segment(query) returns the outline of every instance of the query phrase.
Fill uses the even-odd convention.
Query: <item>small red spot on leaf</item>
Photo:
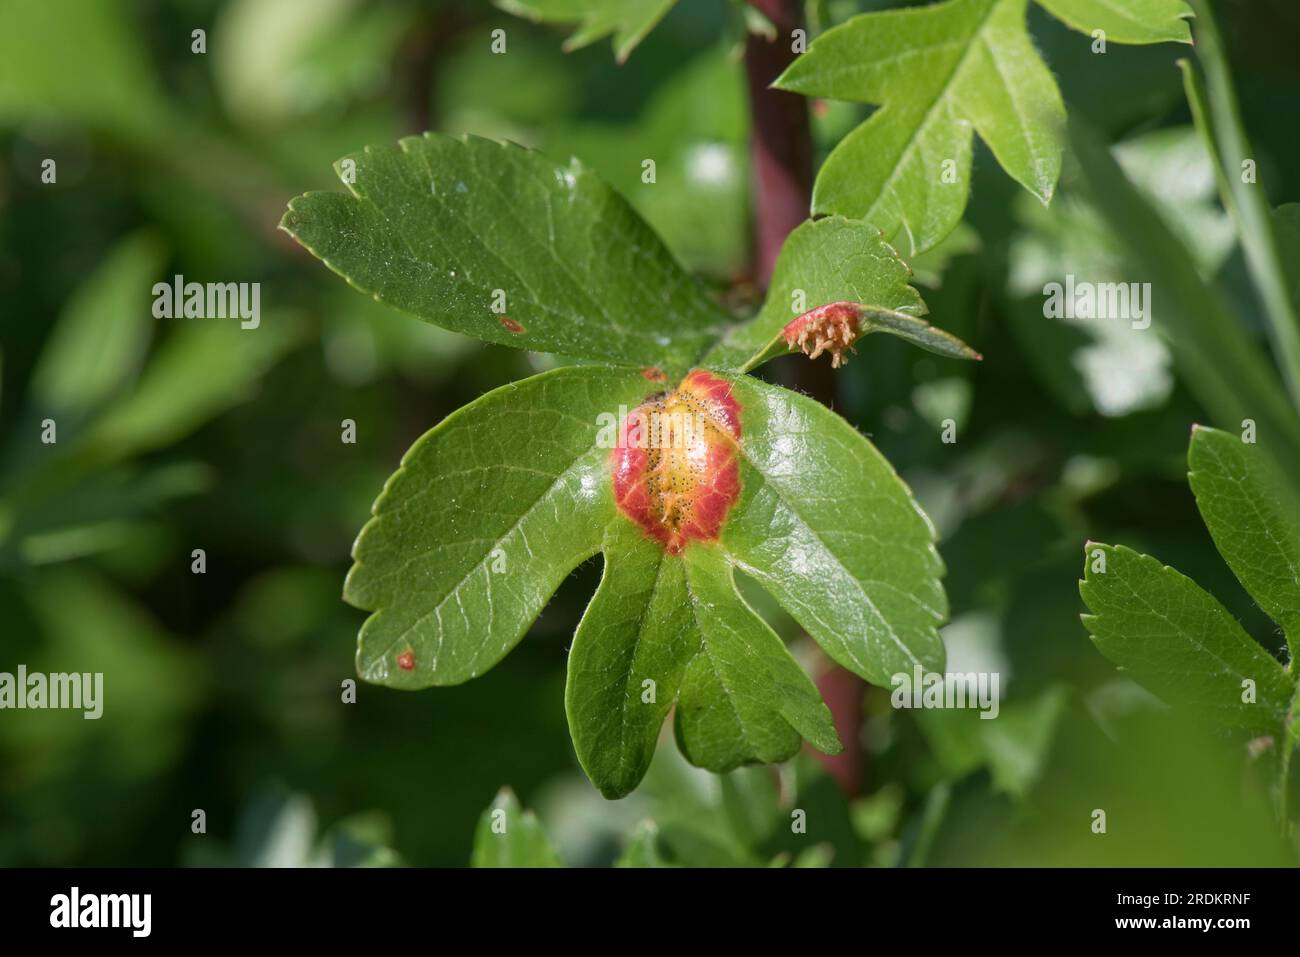
[[[660,383],[665,382],[667,377],[663,371],[657,367],[651,366],[642,370],[641,375],[647,380],[651,382]]]
[[[611,460],[614,495],[619,508],[670,554],[678,554],[690,541],[716,541],[728,512],[740,495],[738,444],[740,437],[740,410],[727,381],[702,370],[694,370],[675,389],[650,398],[624,418]]]
[[[415,657],[412,650],[408,649],[398,655],[396,660],[399,667],[405,671],[412,671],[415,666]]]
[[[858,306],[853,302],[841,301],[821,306],[803,314],[790,322],[783,329],[782,334],[789,348],[798,348],[814,360],[827,350],[831,353],[833,368],[846,364],[845,352],[854,350],[853,345],[862,333]]]
[[[505,315],[500,315],[498,318],[499,323],[508,331],[514,334],[519,334],[525,331],[524,327],[519,323]]]

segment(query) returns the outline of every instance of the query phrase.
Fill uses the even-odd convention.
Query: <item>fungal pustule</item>
[[[790,349],[798,348],[814,360],[825,350],[832,354],[832,366],[836,368],[847,363],[846,352],[853,351],[853,345],[861,335],[860,308],[856,303],[841,301],[823,305],[803,314],[790,322],[782,329],[782,335]]]
[[[694,370],[676,388],[650,398],[627,415],[619,427],[618,442],[611,455],[612,485],[619,509],[671,554],[677,554],[690,543],[717,540],[727,515],[740,495],[738,444],[740,437],[740,409],[728,382],[705,371]]]

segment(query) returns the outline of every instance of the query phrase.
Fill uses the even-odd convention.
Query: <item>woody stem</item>
[[[794,58],[793,31],[802,26],[800,0],[749,0],[777,29],[772,40],[755,33],[748,34],[744,56],[751,112],[751,157],[754,198],[754,274],[763,287],[770,282],[779,251],[789,233],[809,216],[813,178],[812,141],[807,101],[801,96],[769,88]],[[864,684],[856,675],[835,666],[818,678],[818,688],[831,711],[844,750],[836,756],[816,755],[846,794],[855,795],[862,789],[863,759],[860,738]],[[831,363],[802,361],[796,367],[794,386],[829,407],[834,405],[837,396]]]

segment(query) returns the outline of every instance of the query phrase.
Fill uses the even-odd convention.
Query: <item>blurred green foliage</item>
[[[644,785],[624,802],[603,802],[576,769],[561,708],[566,644],[600,569],[579,568],[514,654],[474,684],[410,696],[364,685],[344,704],[360,615],[339,600],[352,537],[404,448],[443,416],[493,387],[546,367],[551,360],[478,344],[392,313],[345,288],[274,228],[289,197],[330,184],[330,162],[362,145],[428,129],[502,137],[582,159],[627,195],[681,259],[733,302],[751,302],[746,104],[727,3],[678,3],[619,68],[605,42],[564,54],[565,29],[533,24],[479,2],[317,0],[0,0],[0,669],[104,671],[105,717],[91,722],[76,712],[0,712],[0,864],[468,863],[478,819],[503,784],[517,789],[564,863],[926,864],[1294,864],[1267,811],[1267,783],[1247,754],[1178,720],[1096,654],[1078,620],[1078,553],[1085,538],[1119,541],[1160,556],[1212,592],[1252,635],[1278,636],[1218,557],[1185,482],[1187,426],[1209,416],[1181,379],[1122,335],[1101,342],[1127,374],[1122,393],[1100,390],[1073,356],[1099,344],[1095,333],[1034,316],[1031,275],[1066,272],[1077,254],[1124,274],[1125,261],[1068,180],[1053,210],[1029,212],[987,152],[975,154],[972,197],[961,235],[917,264],[932,319],[985,354],[980,366],[946,362],[875,336],[841,375],[838,410],[877,442],[939,526],[954,622],[945,629],[952,670],[1001,669],[1004,719],[892,710],[885,691],[867,693],[867,793],[848,803],[808,759],[711,778],[684,765],[664,746]],[[1035,11],[1030,26],[1071,110],[1119,146],[1117,155],[1193,248],[1262,341],[1261,306],[1191,144],[1175,49],[1115,47],[1100,61],[1080,36]],[[1244,115],[1273,205],[1300,200],[1300,125],[1279,121],[1300,90],[1300,65],[1290,48],[1300,17],[1287,0],[1229,1],[1218,9]],[[178,273],[197,281],[261,282],[264,315],[257,331],[223,320],[154,320],[149,287]],[[819,156],[865,115],[855,106],[814,106]],[[816,30],[891,3],[811,3]],[[936,441],[936,422],[957,421],[957,444]],[[509,54],[490,52],[494,28],[509,32]],[[1090,830],[1093,809],[1107,808],[1108,834]],[[341,420],[357,422],[357,444],[340,443]],[[793,808],[807,811],[807,835],[790,831]],[[657,184],[641,182],[643,159],[656,159]],[[207,835],[191,833],[193,810],[206,811]],[[48,418],[57,420],[57,445],[39,440]],[[41,182],[44,159],[57,160],[57,182]],[[189,570],[196,548],[206,550],[206,574]],[[206,54],[192,53],[193,30],[206,30]],[[792,382],[792,364],[780,360],[770,375]],[[768,615],[785,638],[798,641],[790,622]]]

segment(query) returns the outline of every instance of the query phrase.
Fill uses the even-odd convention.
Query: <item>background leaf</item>
[[[563,866],[532,811],[522,809],[512,790],[504,787],[481,817],[476,831],[471,866],[478,868],[550,868]],[[500,825],[494,831],[494,822],[500,821]]]
[[[151,315],[149,289],[161,270],[163,251],[157,237],[139,233],[119,243],[108,258],[75,290],[33,373],[32,397],[41,407],[41,413],[83,415],[135,379],[156,322]]]
[[[1107,0],[1037,0],[1040,4],[1061,20],[1077,30],[1090,34],[1097,30],[1104,30],[1107,42],[1138,44],[1172,41],[1192,43],[1187,18],[1192,17],[1192,10],[1184,0],[1125,0],[1121,4]]]
[[[1025,227],[1011,243],[1007,291],[1016,298],[1009,311],[1011,329],[1044,387],[1053,390],[1072,408],[1118,417],[1167,404],[1175,386],[1170,348],[1156,330],[1178,317],[1163,317],[1167,301],[1154,290],[1142,307],[1153,326],[1116,316],[1053,318],[1044,315],[1044,291],[1050,283],[1064,284],[1068,275],[1094,284],[1138,281],[1144,276],[1133,269],[1122,239],[1116,236],[1099,211],[1072,182],[1067,182],[1050,210],[1024,196],[1015,205],[1016,219]],[[1119,143],[1110,151],[1137,190],[1182,242],[1202,275],[1211,276],[1222,268],[1236,243],[1231,222],[1215,201],[1215,161],[1192,129],[1166,128]]]
[[[1090,132],[1077,122],[1070,128],[1071,142],[1081,170],[1088,198],[1121,243],[1128,260],[1151,284],[1153,297],[1159,297],[1161,322],[1152,324],[1170,345],[1181,380],[1223,426],[1236,426],[1245,418],[1255,419],[1264,433],[1278,437],[1267,446],[1284,470],[1300,469],[1300,426],[1275,371],[1229,307],[1223,293],[1204,278],[1194,256]]]
[[[1243,586],[1270,617],[1286,631],[1293,653],[1300,636],[1300,507],[1293,489],[1282,483],[1271,462],[1256,445],[1245,443],[1239,435],[1197,426],[1193,430],[1188,456],[1189,480],[1197,505],[1218,549]]]
[[[1221,166],[1220,187],[1224,189],[1223,202],[1236,221],[1247,264],[1260,299],[1277,362],[1295,408],[1300,413],[1300,312],[1295,306],[1267,196],[1255,175],[1247,175],[1247,168],[1257,165],[1256,153],[1247,138],[1230,73],[1214,18],[1205,0],[1196,0],[1198,15],[1198,56],[1206,74],[1203,87],[1190,64],[1183,65],[1186,92],[1196,121]]]
[[[497,5],[511,13],[534,20],[550,22],[580,21],[578,28],[565,42],[565,50],[578,49],[611,34],[617,59],[622,63],[646,35],[671,8],[677,0],[496,0]]]
[[[1191,709],[1200,718],[1218,726],[1239,729],[1257,735],[1277,734],[1284,728],[1294,689],[1283,667],[1252,639],[1214,597],[1177,571],[1126,547],[1089,542],[1086,546],[1085,576],[1079,590],[1091,613],[1082,618],[1100,652],[1164,700]],[[1247,678],[1255,684],[1256,701],[1242,702]],[[1094,552],[1104,554],[1105,572],[1094,571]]]
[[[657,826],[651,820],[640,824],[614,866],[628,868],[655,868],[672,866],[664,860],[657,846],[659,832]]]

